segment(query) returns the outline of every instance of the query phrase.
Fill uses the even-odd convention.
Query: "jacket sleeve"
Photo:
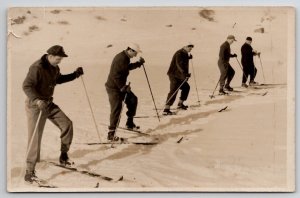
[[[76,74],[75,73],[75,72],[68,74],[64,75],[63,76],[60,72],[57,78],[56,83],[59,84],[65,83],[73,80],[77,78]]]
[[[124,76],[124,72],[126,69],[128,63],[129,65],[129,62],[121,57],[115,57],[115,59],[113,61],[113,69],[111,71],[111,78],[120,90],[124,85],[124,79],[123,81]]]
[[[245,46],[246,47],[242,47],[241,51],[242,53],[242,57],[243,55],[246,59],[247,61],[249,58],[249,57],[253,56],[253,52],[254,53],[251,47]]]
[[[185,73],[184,62],[182,55],[179,53],[178,52],[175,56],[176,64],[177,69],[179,70],[181,74],[185,75],[186,71]]]
[[[23,90],[28,98],[33,101],[34,100],[40,98],[42,98],[40,94],[37,92],[36,87],[38,86],[40,77],[40,72],[38,67],[30,67],[29,71],[24,81],[22,86]]]
[[[129,70],[132,70],[137,68],[141,66],[142,64],[138,61],[134,63],[130,63],[128,66]]]
[[[219,57],[223,62],[225,59],[225,50],[226,52],[225,47],[226,46],[222,45],[221,44],[219,53]]]

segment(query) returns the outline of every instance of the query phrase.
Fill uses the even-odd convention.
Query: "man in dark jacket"
[[[125,98],[125,102],[128,109],[127,114],[126,112],[128,118],[126,123],[126,127],[131,130],[138,128],[133,121],[133,117],[135,116],[137,107],[138,99],[135,95],[131,90],[130,85],[126,85],[127,78],[129,74],[129,71],[140,67],[144,64],[145,60],[140,56],[140,60],[134,63],[130,63],[130,58],[136,57],[137,53],[141,52],[139,45],[132,43],[127,48],[127,49],[121,52],[115,56],[112,62],[109,75],[106,84],[105,84],[108,95],[111,108],[110,119],[110,124],[108,128],[109,130],[107,139],[111,141],[117,141],[119,138],[115,135],[115,131],[118,126],[120,120],[120,116],[122,109],[122,102]]]
[[[62,75],[58,65],[64,57],[68,57],[65,53],[63,47],[58,45],[55,45],[48,49],[46,54],[45,54],[38,60],[30,66],[29,71],[23,83],[23,89],[27,97],[25,104],[28,121],[28,143],[26,160],[27,166],[24,180],[30,183],[37,179],[35,172],[36,163],[40,161],[40,155],[41,141],[44,127],[47,118],[61,130],[61,154],[59,160],[62,165],[71,165],[67,152],[68,152],[72,141],[73,133],[73,127],[72,122],[57,105],[53,103],[53,98],[52,98],[56,84],[60,84],[71,81],[83,74],[83,69],[80,67],[73,73],[66,75]]]
[[[250,80],[249,84],[250,86],[257,85],[258,83],[254,81],[255,77],[257,73],[257,70],[254,64],[253,57],[253,56],[257,55],[260,56],[260,52],[258,52],[252,48],[251,43],[252,43],[252,39],[251,37],[247,37],[245,42],[241,48],[241,52],[242,56],[241,60],[244,74],[242,80],[242,87],[248,88],[247,87],[249,86],[246,84],[248,76],[250,75]]]
[[[177,108],[185,110],[189,107],[183,104],[183,103],[187,98],[189,93],[190,87],[187,81],[188,79],[191,75],[189,72],[189,59],[192,59],[192,55],[189,55],[194,46],[193,44],[189,43],[189,44],[180,49],[174,54],[168,71],[167,74],[169,76],[170,84],[170,90],[168,94],[166,104],[163,113],[165,115],[171,115],[175,113],[171,111],[170,112],[170,108],[173,104],[176,98],[178,87],[181,91],[181,95],[178,104]]]
[[[229,35],[227,38],[227,39],[220,47],[218,65],[221,74],[220,77],[219,81],[220,85],[219,94],[221,95],[228,94],[223,90],[225,89],[229,91],[233,91],[233,89],[234,88],[230,87],[230,83],[233,78],[235,74],[235,72],[233,68],[231,66],[229,62],[229,59],[232,57],[237,57],[237,55],[235,54],[231,54],[231,52],[230,45],[235,41],[236,41],[235,37],[233,35]],[[226,81],[226,85],[225,83]]]

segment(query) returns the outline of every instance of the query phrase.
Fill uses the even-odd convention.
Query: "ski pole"
[[[211,99],[214,98],[214,93],[217,88],[220,81],[220,78],[218,82],[216,85],[215,89],[213,91],[212,95],[209,95],[209,96]]]
[[[238,59],[236,58],[238,57],[235,57],[242,71],[245,78],[247,79],[247,77],[244,72],[242,67]]]
[[[197,86],[196,78],[194,69],[193,64],[192,58],[191,60],[193,73],[194,79],[193,77],[194,81],[196,90],[197,96],[198,101],[196,102],[200,103],[198,91]]]
[[[189,78],[190,77],[186,77],[184,81],[181,83],[177,89],[178,90],[175,90],[173,94],[171,96],[167,101],[165,104],[167,104],[176,94],[182,86]],[[164,107],[164,106],[160,109],[159,114],[161,111]]]
[[[40,109],[39,115],[37,121],[35,125],[34,132],[33,133],[27,149],[26,155],[26,159],[27,159],[29,152],[30,148],[31,149],[33,142],[33,140],[36,134],[39,123],[41,118],[42,112]]]
[[[263,67],[260,55],[258,56],[259,58],[262,70],[264,82],[265,84],[265,78],[264,74]]]
[[[99,133],[98,126],[97,126],[94,114],[91,104],[87,91],[84,81],[82,74],[80,77],[81,77],[82,82],[85,92],[85,96],[86,94],[87,99],[91,112],[94,123],[97,133],[99,141],[100,143],[101,141],[100,135]]]
[[[146,70],[144,66],[144,64],[142,65],[144,70],[144,71],[147,81],[149,88],[152,98],[154,105],[156,111],[157,117],[160,123],[160,120],[157,108],[155,102],[154,98],[150,84]]]
[[[36,134],[39,123],[41,118],[42,112],[41,110],[40,110],[37,121],[36,122],[34,130],[31,138],[30,139],[27,149],[26,154],[25,161],[27,160],[29,153],[29,152],[31,149],[33,142],[33,140]],[[21,182],[21,178],[25,173],[25,168],[23,168],[21,172],[21,174],[19,178],[19,183]]]

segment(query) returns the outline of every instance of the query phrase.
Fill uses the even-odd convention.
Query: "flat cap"
[[[47,50],[47,53],[55,56],[65,57],[69,57],[68,56],[65,52],[62,46],[58,45],[55,45],[51,47]]]
[[[194,47],[194,44],[192,42],[188,42],[186,46],[189,47]]]
[[[142,52],[139,45],[135,43],[131,43],[127,45],[129,46],[128,47],[133,50],[139,53],[141,53]]]
[[[251,41],[252,41],[252,38],[251,37],[247,37],[246,40]]]
[[[237,41],[235,38],[236,37],[232,35],[228,35],[227,39],[234,39],[232,40]]]

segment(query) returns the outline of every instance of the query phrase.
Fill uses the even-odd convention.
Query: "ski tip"
[[[219,112],[221,112],[227,109],[229,107],[227,106],[223,108],[218,111]]]
[[[177,141],[178,145],[183,139],[183,137],[182,137]]]
[[[122,175],[117,181],[124,181],[122,180],[124,179]]]

